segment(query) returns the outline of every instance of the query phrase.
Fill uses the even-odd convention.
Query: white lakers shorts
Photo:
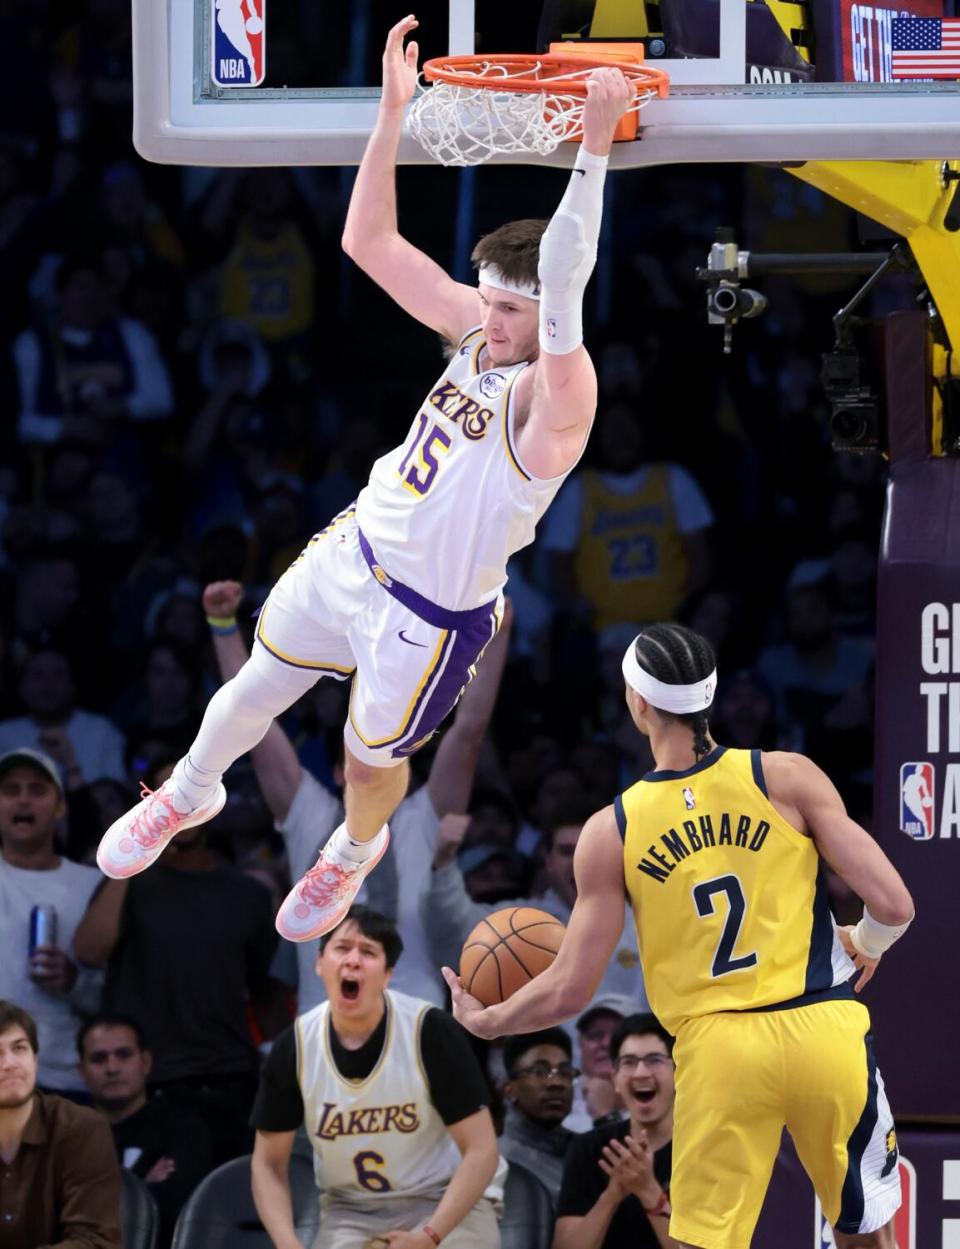
[[[341,680],[353,678],[345,742],[352,755],[373,766],[391,766],[418,750],[433,734],[458,701],[482,653],[499,628],[503,612],[503,597],[469,611],[449,611],[427,600],[411,588],[394,581],[381,566],[361,533],[351,506],[312,539],[302,554],[277,582],[260,613],[256,641],[281,663]]]

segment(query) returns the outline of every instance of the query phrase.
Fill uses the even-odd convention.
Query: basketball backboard
[[[906,160],[960,158],[960,19],[952,23],[954,0],[674,0],[551,0],[526,6],[504,6],[488,0],[424,0],[416,5],[422,55],[543,50],[556,39],[642,41],[649,61],[670,73],[670,95],[644,108],[640,140],[616,145],[611,164],[621,167],[711,161]],[[380,50],[388,27],[411,10],[392,0],[290,4],[276,0],[153,0],[134,4],[134,142],[141,156],[164,163],[219,165],[357,164],[377,113]],[[400,163],[427,163],[431,159],[406,135],[400,151]],[[547,157],[503,157],[566,165],[574,158],[569,143]],[[892,81],[892,73],[918,70],[943,73],[937,80]],[[904,39],[925,59],[910,66]]]

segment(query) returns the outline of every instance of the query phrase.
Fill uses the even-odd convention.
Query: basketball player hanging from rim
[[[658,624],[645,627],[624,654],[626,701],[635,725],[649,739],[656,767],[585,824],[574,856],[578,896],[556,961],[502,1004],[484,1009],[445,967],[457,1019],[481,1038],[544,1028],[577,1014],[589,1003],[619,938],[625,894],[634,910],[645,983],[653,1012],[676,1039],[673,1056],[677,1066],[671,1188],[647,1214],[670,1219],[669,1236],[696,1249],[742,1249],[750,1244],[785,1125],[789,1130],[841,1249],[895,1249],[894,1216],[901,1202],[894,1123],[872,1052],[869,1014],[847,983],[855,971],[857,993],[914,917],[911,898],[899,874],[870,835],[850,819],[835,788],[818,766],[799,754],[726,749],[710,740],[707,715],[717,683],[713,651],[702,636],[675,624]],[[824,878],[825,862],[864,900],[863,917],[856,926],[837,929],[828,906]]]
[[[403,444],[377,461],[359,498],[320,532],[274,587],[261,613],[254,650],[244,669],[211,698],[197,737],[169,780],[113,824],[101,841],[97,862],[109,877],[127,878],[150,865],[175,833],[213,818],[225,803],[222,775],[234,760],[257,744],[271,723],[322,676],[353,681],[345,738],[346,819],[281,906],[276,928],[291,941],[315,939],[341,922],[365,877],[387,850],[388,820],[408,789],[408,758],[431,736],[455,704],[484,648],[499,628],[508,558],[533,540],[536,524],[583,452],[596,407],[596,373],[582,342],[582,298],[596,256],[607,158],[617,124],[634,92],[617,69],[593,70],[583,113],[583,139],[565,195],[551,221],[513,221],[482,239],[474,251],[479,286],[459,284],[397,232],[395,161],[405,111],[417,82],[417,44],[403,42],[418,23],[411,15],[390,30],[383,58],[383,90],[377,121],[358,172],[342,239],[346,252],[408,313],[444,337],[454,349],[448,365],[426,397]]]

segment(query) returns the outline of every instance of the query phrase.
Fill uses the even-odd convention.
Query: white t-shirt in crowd
[[[35,905],[51,905],[57,910],[57,945],[76,962],[73,946],[74,934],[94,891],[103,878],[97,870],[61,857],[58,867],[48,870],[30,870],[14,867],[0,857],[0,999],[11,1001],[26,1010],[36,1021],[39,1041],[38,1083],[44,1088],[56,1090],[82,1090],[86,1087],[77,1069],[76,1034],[84,1014],[94,1013],[99,1007],[104,974],[89,968],[78,968],[77,980],[68,996],[51,993],[30,979],[28,972],[30,912]]]
[[[393,989],[443,1006],[445,998],[442,977],[431,959],[419,916],[419,897],[428,885],[439,825],[425,784],[402,802],[390,821],[391,841],[388,852],[366,880],[357,899],[396,919],[405,949],[390,981]],[[314,864],[323,846],[343,819],[342,802],[305,770],[285,820],[276,827],[285,839],[292,880],[296,881]],[[303,1013],[326,1000],[325,988],[315,969],[317,942],[306,942],[295,945],[298,988],[298,1013]],[[287,980],[290,951],[283,942],[279,959],[274,965],[274,973]]]

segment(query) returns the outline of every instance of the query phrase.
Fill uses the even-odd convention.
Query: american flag
[[[914,17],[910,18],[893,18],[891,25],[891,71],[893,79],[960,79],[960,19]]]

